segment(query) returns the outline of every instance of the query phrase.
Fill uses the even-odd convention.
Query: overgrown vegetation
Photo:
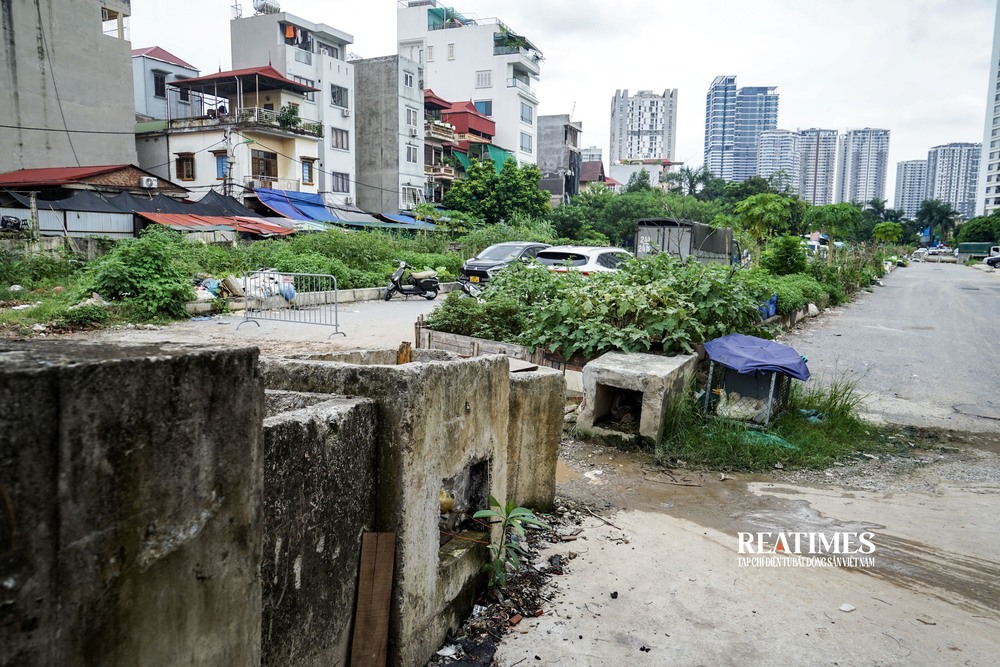
[[[672,408],[669,414],[668,436],[654,448],[656,460],[663,465],[679,465],[723,471],[761,471],[776,467],[797,468],[821,468],[843,459],[866,452],[888,450],[890,445],[881,430],[858,417],[858,408],[863,397],[857,391],[856,383],[842,380],[823,387],[794,382],[786,411],[767,432],[751,429],[745,423],[705,415],[697,393],[700,387],[695,384]]]

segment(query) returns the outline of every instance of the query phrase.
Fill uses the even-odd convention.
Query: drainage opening
[[[439,495],[439,546],[445,545],[463,530],[485,530],[485,526],[481,523],[472,520],[472,515],[477,511],[488,508],[489,480],[489,461],[482,461],[468,465],[461,473],[451,478],[443,480]]]
[[[638,433],[641,420],[643,393],[640,391],[611,386],[612,385],[596,384],[594,414],[594,425],[611,430],[632,434]]]

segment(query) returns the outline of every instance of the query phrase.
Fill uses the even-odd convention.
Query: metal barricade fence
[[[243,280],[244,318],[237,328],[250,321],[260,327],[259,320],[297,323],[333,327],[334,331],[330,335],[347,335],[339,329],[338,290],[336,277],[332,275],[279,272],[271,270],[261,270],[244,274]]]

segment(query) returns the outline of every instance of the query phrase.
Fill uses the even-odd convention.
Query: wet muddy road
[[[554,546],[543,557],[556,553],[569,560],[567,577],[559,577],[547,615],[518,628],[502,644],[496,664],[507,666],[524,659],[534,664],[618,665],[624,660],[640,665],[835,665],[993,665],[1000,649],[1000,491],[996,442],[976,438],[944,448],[919,449],[907,459],[864,459],[828,472],[730,476],[658,468],[635,456],[590,443],[566,442],[558,474],[558,490],[567,503],[578,502],[600,509],[605,521],[588,515],[583,533],[574,541]],[[797,561],[800,566],[768,567],[739,559],[739,533],[872,533],[873,563],[857,558],[850,568],[807,565],[808,557],[772,555]]]

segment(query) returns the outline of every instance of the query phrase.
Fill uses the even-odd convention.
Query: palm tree
[[[941,239],[944,240],[948,230],[955,227],[955,217],[960,214],[953,209],[951,205],[936,199],[922,201],[915,220],[929,228],[929,238],[932,245],[934,240],[934,230],[935,226],[939,227],[941,234]]]
[[[704,165],[696,169],[688,167],[681,167],[677,172],[669,172],[665,175],[664,179],[667,183],[670,190],[678,192],[685,195],[695,196],[705,185],[712,176],[712,175]]]

